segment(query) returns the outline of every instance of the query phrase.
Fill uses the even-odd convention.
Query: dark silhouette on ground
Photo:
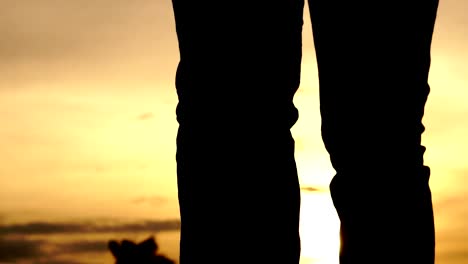
[[[177,170],[181,224],[180,264],[257,263],[298,264],[300,255],[299,221],[300,190],[294,156],[294,142],[290,130],[298,118],[298,112],[292,101],[300,82],[303,14],[304,0],[208,1],[172,0],[180,52],[176,83],[179,102],[176,110],[179,127],[177,138]],[[434,262],[434,227],[428,167],[422,162],[425,149],[421,144],[422,120],[426,100],[429,93],[428,76],[430,65],[430,50],[438,0],[385,1],[309,0],[319,75],[322,137],[336,173],[330,185],[331,194],[340,219],[342,244],[340,258],[342,264],[371,263],[430,264]],[[212,257],[206,260],[205,251],[210,250]],[[240,245],[244,254],[237,254]]]
[[[116,260],[115,264],[175,264],[175,262],[162,255],[157,254],[158,246],[153,236],[137,244],[133,242],[128,240],[124,240],[120,243],[114,240],[109,241],[108,246],[111,252]]]

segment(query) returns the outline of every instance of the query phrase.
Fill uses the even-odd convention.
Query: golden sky
[[[40,221],[51,225],[58,221],[71,225],[77,221],[91,221],[95,224],[105,220],[113,223],[112,234],[132,234],[132,228],[124,229],[119,221],[153,221],[148,231],[167,230],[161,221],[178,219],[175,170],[175,138],[177,127],[175,119],[176,96],[174,82],[178,51],[171,1],[153,0],[1,0],[0,5],[0,119],[3,123],[0,130],[0,254],[3,242],[14,237],[25,245],[34,240],[30,231],[13,233],[13,225]],[[444,0],[440,4],[433,43],[430,80],[431,90],[424,119],[426,130],[423,140],[427,148],[425,159],[432,171],[431,184],[433,189],[437,228],[438,260],[448,264],[466,263],[468,259],[468,202],[465,198],[468,188],[468,103],[468,71],[465,64],[468,59],[468,1]],[[294,100],[300,112],[300,119],[293,129],[297,144],[296,156],[302,185],[325,189],[323,194],[304,192],[303,219],[311,220],[302,224],[304,243],[314,248],[321,244],[308,237],[308,232],[321,232],[319,226],[331,223],[322,239],[336,232],[337,222],[326,189],[333,172],[320,137],[320,121],[318,99],[318,82],[310,23],[305,15],[302,84]],[[167,251],[176,256],[177,237],[164,233]],[[63,241],[75,234],[58,231],[46,239]],[[105,232],[90,232],[87,242],[93,239]],[[312,263],[332,263],[318,257]],[[333,248],[334,236],[327,245]],[[311,249],[304,248],[304,255]]]

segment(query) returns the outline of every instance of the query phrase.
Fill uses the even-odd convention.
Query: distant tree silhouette
[[[114,240],[109,241],[108,246],[111,252],[116,260],[115,264],[174,264],[176,263],[163,255],[159,255],[157,252],[158,250],[158,246],[153,236],[137,244],[129,240],[124,240],[120,243]]]

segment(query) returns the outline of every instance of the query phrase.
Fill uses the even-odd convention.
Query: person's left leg
[[[320,104],[322,119],[322,136],[336,174],[330,185],[331,195],[341,221],[341,240],[340,264],[367,263],[407,263],[434,264],[434,223],[429,179],[430,169],[424,165],[423,156],[425,149],[421,144],[421,135],[424,130],[422,120],[426,100],[429,93],[428,77],[430,64],[430,47],[439,0],[418,0],[403,2],[328,0],[309,0],[320,79]]]

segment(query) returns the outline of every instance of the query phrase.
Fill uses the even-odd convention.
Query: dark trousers
[[[300,194],[294,155],[294,142],[290,130],[299,117],[292,98],[300,84],[303,0],[198,1],[192,0],[173,0],[173,4],[180,50],[180,61],[177,71],[176,84],[179,101],[177,108],[179,127],[177,138],[177,169],[181,225],[180,264],[219,263],[265,263],[298,264],[300,255],[299,220]],[[309,0],[319,74],[322,136],[336,174],[330,185],[333,200],[341,221],[341,240],[340,263],[412,263],[425,264],[434,262],[434,226],[428,168],[423,163],[424,148],[421,143],[423,109],[429,92],[428,80],[431,42],[438,0],[385,1]]]

